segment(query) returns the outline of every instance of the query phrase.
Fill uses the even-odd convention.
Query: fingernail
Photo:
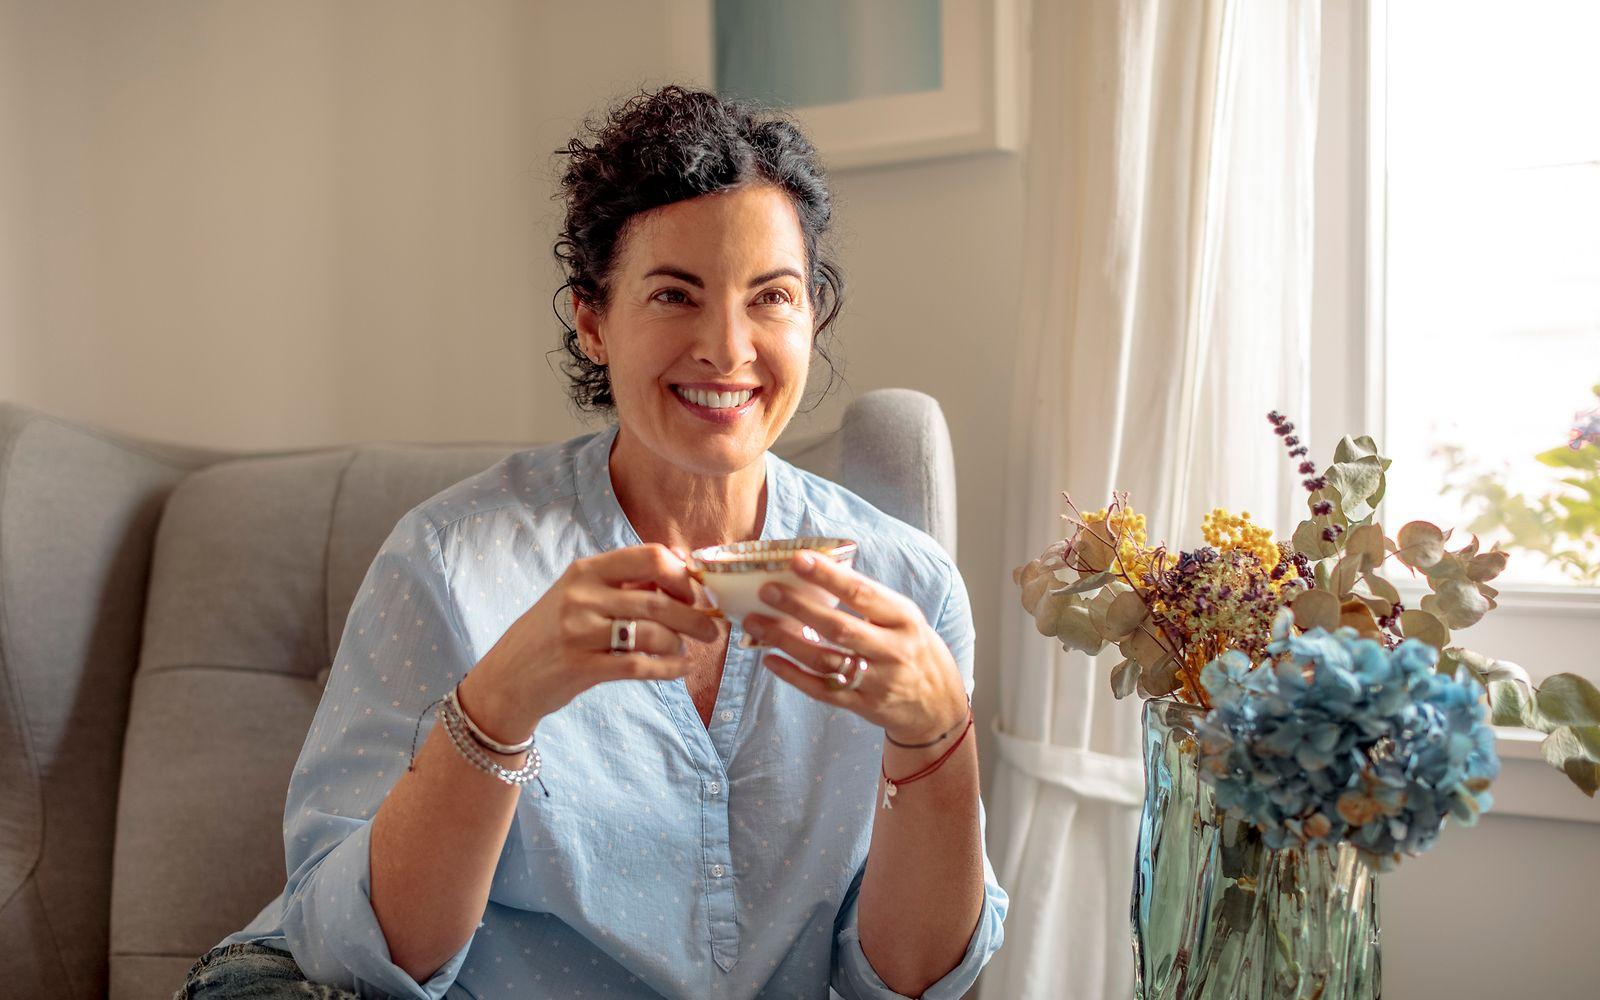
[[[802,552],[797,555],[796,560],[799,567],[803,570],[811,570],[815,565],[815,556],[807,552]]]
[[[763,601],[770,603],[775,603],[782,599],[782,589],[778,584],[768,583],[760,587],[759,596]]]

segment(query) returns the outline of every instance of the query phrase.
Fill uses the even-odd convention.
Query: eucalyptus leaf
[[[1367,638],[1377,638],[1381,633],[1374,616],[1369,607],[1360,598],[1351,598],[1343,603],[1340,609],[1339,626],[1353,628],[1361,636]]]
[[[1441,619],[1445,625],[1453,629],[1467,628],[1481,620],[1490,609],[1490,602],[1472,582],[1461,580],[1447,580],[1437,584],[1433,600],[1424,599],[1420,606]]]
[[[1368,458],[1378,458],[1382,470],[1387,470],[1393,461],[1382,456],[1373,438],[1368,435],[1354,436],[1346,435],[1335,445],[1334,462],[1348,462]]]
[[[1600,788],[1600,762],[1588,753],[1583,740],[1569,727],[1559,727],[1541,745],[1541,752],[1547,762],[1561,770],[1583,791],[1592,798]]]
[[[1136,661],[1129,659],[1124,659],[1113,668],[1110,678],[1112,690],[1115,697],[1119,699],[1126,697],[1134,692],[1137,688],[1140,675],[1140,668]]]
[[[1137,593],[1130,590],[1119,595],[1109,606],[1106,613],[1106,638],[1119,641],[1131,634],[1149,614],[1148,609],[1144,601]]]
[[[1361,568],[1363,572],[1372,570],[1381,564],[1385,556],[1385,537],[1381,526],[1374,524],[1364,524],[1351,529],[1344,539],[1344,550],[1347,559],[1354,554],[1364,557],[1364,562]]]
[[[1169,655],[1168,649],[1152,634],[1153,630],[1148,627],[1140,627],[1133,632],[1129,639],[1118,646],[1124,655],[1136,660],[1147,669],[1151,669]]]
[[[1383,600],[1393,605],[1400,602],[1400,595],[1396,588],[1386,579],[1373,572],[1368,572],[1363,575],[1363,579],[1374,596]]]
[[[1086,528],[1080,534],[1077,544],[1077,554],[1087,568],[1096,573],[1107,570],[1115,559],[1115,550],[1111,544],[1100,536],[1098,532],[1107,530],[1102,525],[1091,528]]]
[[[1488,687],[1493,681],[1520,681],[1531,690],[1531,683],[1525,670],[1519,665],[1510,661],[1499,660],[1458,646],[1452,646],[1441,650],[1438,666],[1438,673],[1454,677],[1458,668],[1464,668],[1480,683]]]
[[[1392,610],[1392,602],[1380,598],[1361,595],[1356,595],[1356,599],[1362,601],[1371,611],[1375,618],[1388,616]]]
[[[1295,625],[1305,631],[1319,626],[1330,631],[1338,627],[1340,615],[1340,603],[1337,596],[1325,590],[1313,589],[1305,591],[1296,597],[1290,604],[1294,614]]]
[[[1494,578],[1504,571],[1509,559],[1509,554],[1496,548],[1473,557],[1468,564],[1465,575],[1474,582],[1485,582]]]
[[[1351,553],[1347,552],[1337,563],[1330,576],[1328,589],[1337,596],[1341,597],[1352,592],[1354,585],[1367,562],[1364,553]]]
[[[1050,588],[1053,576],[1037,559],[1014,570],[1013,579],[1020,584],[1020,592],[1022,607],[1031,615],[1036,614],[1040,602],[1045,596]]]
[[[1097,654],[1104,648],[1105,642],[1095,625],[1094,614],[1085,606],[1069,606],[1059,613],[1055,622],[1055,630],[1052,634],[1059,640],[1065,649],[1078,651],[1091,655]]]
[[[1054,592],[1071,595],[1087,594],[1106,585],[1115,579],[1115,575],[1107,570],[1083,576],[1065,587]]]
[[[1488,686],[1491,724],[1499,726],[1520,727],[1547,733],[1556,726],[1539,716],[1530,685],[1513,680],[1494,680]]]
[[[1326,558],[1337,551],[1336,545],[1323,538],[1322,534],[1326,526],[1317,519],[1307,519],[1298,525],[1291,539],[1291,543],[1296,551],[1303,553],[1309,558],[1314,560]]]
[[[1569,672],[1547,677],[1537,690],[1536,701],[1540,712],[1558,725],[1591,726],[1600,725],[1600,689],[1584,678]]]
[[[1182,685],[1178,675],[1179,662],[1173,657],[1167,654],[1153,666],[1142,673],[1143,684],[1154,696],[1159,697],[1173,692]]]
[[[1448,646],[1450,641],[1449,631],[1437,617],[1426,611],[1415,609],[1408,609],[1402,613],[1400,621],[1401,630],[1405,637],[1419,640],[1441,650]]]
[[[1383,477],[1383,469],[1377,456],[1367,456],[1351,461],[1336,461],[1324,476],[1330,487],[1338,490],[1342,498],[1342,510],[1351,521],[1363,521],[1373,513],[1374,508],[1369,501],[1378,491]]]
[[[1427,569],[1440,561],[1444,554],[1445,534],[1436,526],[1426,521],[1412,521],[1402,527],[1397,536],[1398,547],[1397,558],[1406,565],[1416,569]]]

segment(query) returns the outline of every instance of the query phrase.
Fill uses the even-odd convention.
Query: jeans
[[[183,984],[174,994],[172,1000],[279,1000],[284,997],[302,1000],[358,1000],[356,994],[336,987],[309,981],[289,953],[252,942],[240,942],[215,948],[198,959],[190,969]]]

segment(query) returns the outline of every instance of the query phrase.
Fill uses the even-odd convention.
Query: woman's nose
[[[706,320],[701,326],[695,346],[696,359],[711,364],[722,374],[730,374],[753,362],[756,358],[754,325],[741,305],[707,311]]]

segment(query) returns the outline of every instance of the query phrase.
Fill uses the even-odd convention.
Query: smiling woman
[[[196,963],[178,996],[502,996],[959,998],[1000,944],[1007,900],[985,855],[975,740],[969,740],[973,637],[967,590],[951,558],[932,538],[769,451],[801,403],[816,343],[838,312],[841,276],[822,249],[831,203],[814,150],[792,122],[754,107],[675,87],[628,101],[564,150],[567,217],[556,253],[567,268],[572,320],[563,333],[575,403],[614,419],[604,431],[518,453],[414,507],[393,530],[362,582],[288,791],[283,829],[289,877],[280,897]],[[793,555],[794,581],[761,588],[767,611],[732,622],[709,616],[685,559],[689,551],[732,542],[855,539],[852,566]],[[439,720],[414,754],[406,744],[437,703]]]

